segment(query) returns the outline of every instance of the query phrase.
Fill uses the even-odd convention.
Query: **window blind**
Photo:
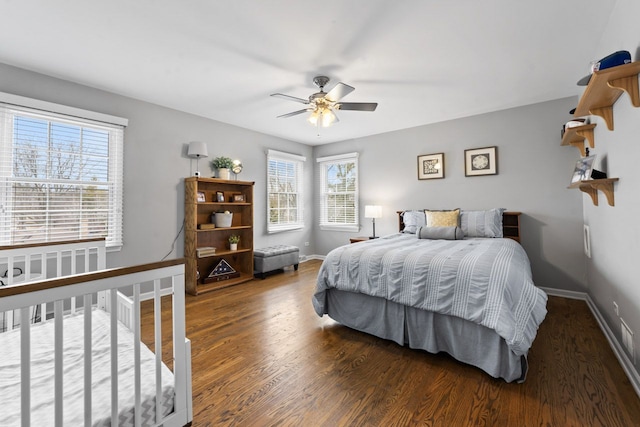
[[[321,228],[327,230],[358,231],[359,227],[358,159],[358,153],[350,153],[342,155],[317,158],[320,168],[320,215],[319,224]]]
[[[267,207],[268,229],[269,233],[299,229],[304,228],[303,205],[303,177],[305,157],[273,150],[267,150],[267,198],[268,202]]]
[[[102,119],[108,116],[95,113],[101,121],[79,117],[81,110],[73,109],[74,116],[53,112],[55,104],[46,103],[47,111],[0,101],[0,214],[0,245],[11,245],[71,240],[105,236],[107,247],[122,246],[123,155],[124,127],[120,124],[105,123]]]

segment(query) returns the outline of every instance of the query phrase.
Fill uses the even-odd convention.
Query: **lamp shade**
[[[382,216],[382,207],[378,205],[366,205],[365,208],[365,215],[364,213],[365,218],[381,218]]]
[[[193,141],[189,143],[188,153],[187,154],[189,157],[196,158],[208,157],[208,150],[206,144],[203,142]]]

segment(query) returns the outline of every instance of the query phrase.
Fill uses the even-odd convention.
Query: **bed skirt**
[[[439,314],[401,305],[378,297],[334,289],[326,289],[325,314],[345,326],[416,349],[420,349],[435,354],[444,351],[459,361],[479,368],[495,378],[502,378],[508,382],[521,382],[525,380],[528,367],[526,355],[519,356],[510,351],[505,341],[493,330],[457,317]]]

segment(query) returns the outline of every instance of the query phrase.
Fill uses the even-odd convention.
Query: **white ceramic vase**
[[[226,168],[222,168],[218,169],[218,174],[220,179],[229,180],[230,178],[230,169]]]
[[[230,250],[232,251],[236,251],[238,248],[238,244],[236,243],[230,243]]]

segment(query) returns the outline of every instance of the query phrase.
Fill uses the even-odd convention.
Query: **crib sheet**
[[[53,425],[54,403],[54,325],[53,320],[31,326],[31,425],[44,426]],[[84,377],[83,312],[65,316],[63,333],[64,357],[63,378],[64,400],[64,426],[84,425],[84,396],[83,387]],[[95,308],[92,312],[92,426],[108,426],[117,424],[111,422],[110,320],[108,313]],[[17,329],[0,334],[0,389],[2,393],[2,409],[0,413],[0,427],[20,425],[20,331]],[[119,417],[117,426],[134,426],[134,337],[132,332],[118,321],[118,401]],[[155,355],[142,343],[141,348],[141,383],[142,419],[145,426],[155,424]],[[174,381],[172,372],[162,363],[162,395],[160,404],[163,416],[173,411],[174,392]]]

